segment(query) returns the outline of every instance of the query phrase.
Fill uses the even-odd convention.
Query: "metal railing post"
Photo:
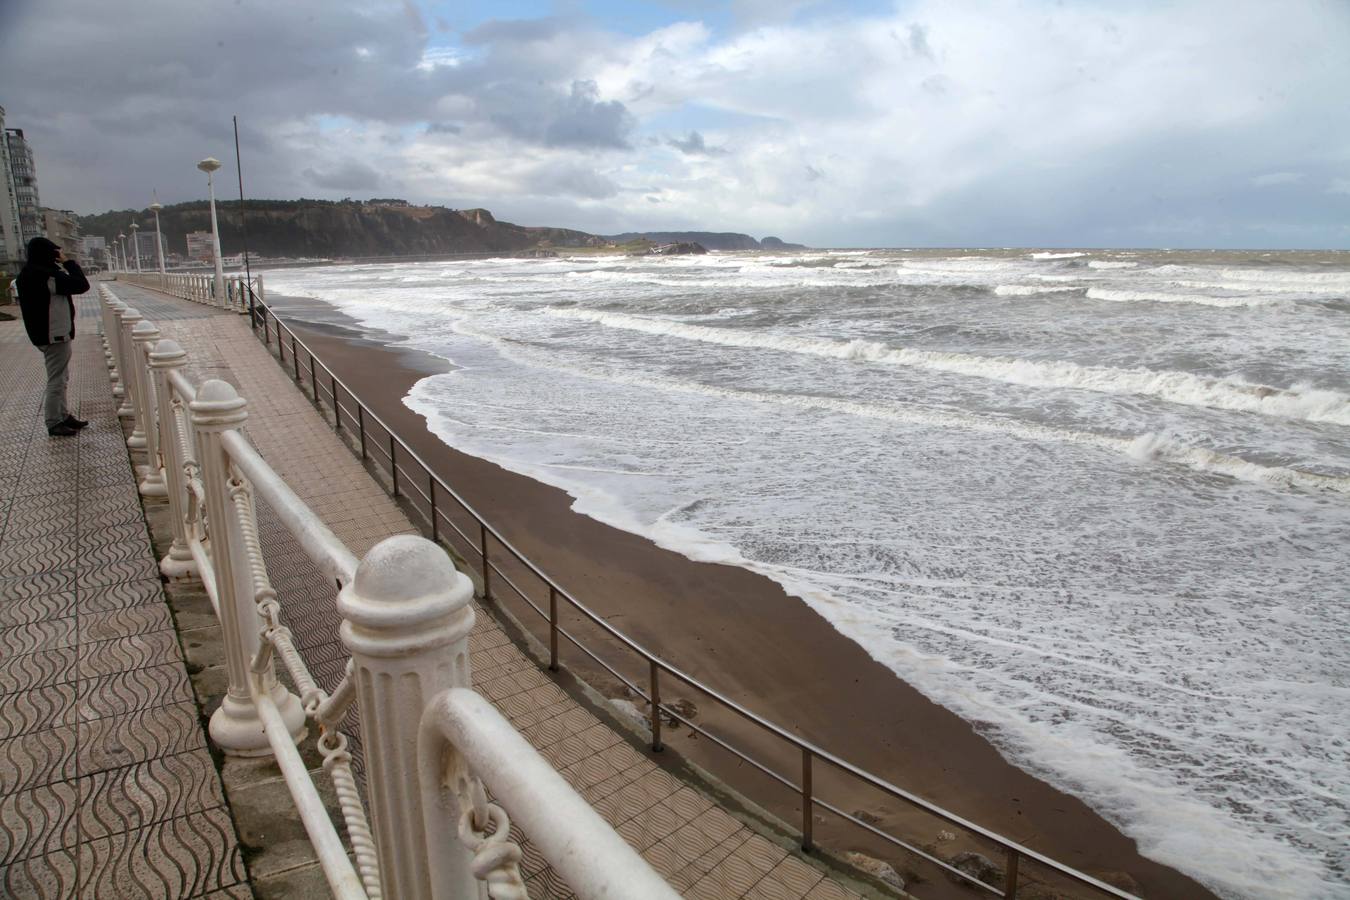
[[[316,404],[320,404],[320,398],[318,392],[318,386],[315,368],[315,358],[312,352],[309,352],[309,366],[310,384],[312,389],[313,399]]]
[[[802,747],[802,780],[801,789],[802,811],[802,836],[801,847],[804,852],[810,852],[813,848],[813,755],[809,748]]]
[[[366,434],[364,426],[364,406],[358,402],[357,406],[359,439],[360,443],[361,458],[364,462],[368,457],[366,439]]]
[[[294,379],[297,383],[301,383],[297,339],[293,332],[292,334],[291,351],[292,355]]]
[[[178,417],[173,402],[173,389],[169,379],[171,373],[186,367],[187,355],[175,341],[165,339],[159,341],[149,355],[149,364],[155,384],[158,409],[160,447],[164,460],[168,497],[172,521],[173,539],[168,552],[158,565],[162,574],[169,579],[188,578],[198,574],[197,567],[187,542],[186,519],[191,501],[186,492]]]
[[[338,398],[336,377],[330,371],[330,392],[332,396],[334,411],[334,422],[335,432],[341,432],[341,415]]]
[[[1003,896],[1009,900],[1015,900],[1018,889],[1020,854],[1017,850],[1009,848],[1007,852],[1007,859],[1004,883],[1004,891]]]
[[[487,547],[487,534],[486,525],[480,522],[480,551],[482,562],[482,578],[483,582],[482,599],[489,602],[492,598],[491,592],[490,563]]]
[[[163,474],[155,386],[149,367],[149,354],[162,335],[160,331],[151,321],[142,320],[133,327],[132,336],[137,374],[136,385],[139,395],[139,409],[142,416],[146,455],[146,471],[137,489],[145,497],[166,497],[168,492]]]
[[[557,672],[559,667],[558,656],[558,601],[556,588],[550,584],[549,593],[550,652],[549,670]]]
[[[127,392],[123,403],[130,411],[130,416],[133,421],[133,429],[126,441],[127,446],[134,450],[143,450],[145,446],[145,419],[141,404],[143,399],[140,384],[142,380],[142,367],[137,364],[136,355],[137,351],[132,336],[135,326],[143,319],[134,308],[127,308],[121,315],[121,334],[122,358],[124,365],[124,376],[127,381]]]
[[[396,444],[394,435],[391,431],[389,434],[389,450],[392,484],[392,494],[395,498],[399,496],[398,476],[398,470],[396,460]]]
[[[659,666],[653,658],[650,662],[650,684],[649,682],[651,704],[650,723],[652,735],[651,749],[655,752],[659,752],[664,749],[661,738],[660,697],[659,674]]]
[[[210,736],[226,753],[239,756],[270,755],[270,746],[250,693],[250,678],[256,675],[280,711],[290,734],[298,742],[305,735],[305,714],[297,698],[278,683],[270,661],[262,673],[252,673],[251,666],[260,645],[261,620],[255,607],[253,579],[243,536],[230,491],[241,484],[232,475],[230,461],[222,443],[222,433],[239,429],[247,418],[246,403],[227,382],[211,380],[202,385],[190,406],[192,426],[197,445],[209,527],[210,556],[228,675],[227,693],[209,723]]]
[[[352,658],[366,766],[371,826],[377,848],[383,896],[403,900],[447,900],[481,896],[470,865],[472,855],[455,837],[455,824],[436,821],[437,793],[421,788],[417,755],[419,726],[429,701],[451,687],[470,687],[469,635],[474,623],[471,582],[455,570],[444,550],[419,537],[399,534],[376,545],[361,562],[351,583],[338,594],[337,606],[342,618],[340,636]]]
[[[438,514],[436,500],[436,484],[434,476],[430,471],[427,472],[428,488],[428,493],[430,505],[430,514],[432,529],[432,538],[433,542],[439,542],[439,527]]]

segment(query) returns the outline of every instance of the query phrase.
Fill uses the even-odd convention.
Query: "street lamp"
[[[158,267],[161,276],[165,276],[165,267],[163,253],[163,245],[160,224],[159,211],[164,207],[155,200],[149,207],[154,213],[156,225],[156,244]]]
[[[131,236],[131,240],[137,275],[142,274],[141,257],[138,238],[138,231],[140,226],[133,221],[130,226],[132,232]]]
[[[126,262],[125,241],[126,235],[120,232],[117,237],[117,247],[121,255],[119,270],[124,273],[128,271]]]
[[[197,167],[208,175],[208,181],[215,267],[214,287],[216,302],[223,304],[225,299],[223,265],[221,253],[214,193],[212,173],[220,168],[222,164],[214,158],[208,157],[197,164]]]

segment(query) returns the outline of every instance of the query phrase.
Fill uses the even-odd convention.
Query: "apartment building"
[[[21,224],[18,209],[18,201],[6,136],[4,107],[0,107],[0,274],[14,272],[21,266],[25,255]]]

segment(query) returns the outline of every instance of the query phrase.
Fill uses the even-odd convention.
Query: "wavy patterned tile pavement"
[[[0,696],[0,740],[10,739],[27,733],[50,729],[60,725],[75,725],[75,707],[76,686],[70,682]]]
[[[45,434],[34,400],[40,393],[43,376],[17,322],[0,322],[0,898],[211,898],[237,900],[252,897],[215,765],[211,759],[164,595],[111,396],[101,350],[91,334],[77,338],[70,396],[92,425],[77,438],[53,441]]]
[[[64,782],[15,793],[0,798],[0,866],[31,856],[40,855],[75,845],[78,841],[77,815],[78,809],[77,792],[73,784]]]
[[[124,715],[128,712],[159,706],[194,702],[194,697],[186,671],[180,663],[173,663],[143,668],[79,682],[78,719],[87,720]]]
[[[124,769],[103,772],[78,779],[80,830],[86,839],[133,831],[159,820],[208,810],[224,805],[223,793],[210,756],[203,752],[190,752],[153,759]]]
[[[243,881],[246,875],[241,855],[233,840],[234,824],[222,809],[166,820],[148,828],[100,839],[81,845],[79,849],[79,897],[94,900],[107,897],[188,898]]]

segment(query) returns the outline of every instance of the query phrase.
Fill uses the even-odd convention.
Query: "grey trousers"
[[[45,424],[49,429],[63,422],[69,415],[66,400],[69,366],[72,353],[72,342],[62,342],[45,345],[42,349],[47,377],[47,383],[44,398],[44,414]]]

